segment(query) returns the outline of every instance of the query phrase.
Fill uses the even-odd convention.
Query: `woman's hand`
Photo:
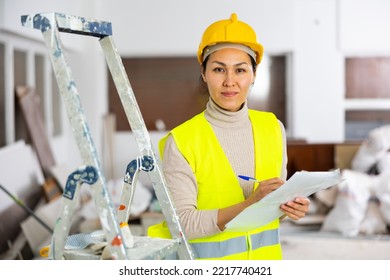
[[[225,229],[225,225],[229,222],[241,212],[246,208],[262,199],[266,195],[275,190],[285,183],[279,178],[272,178],[267,180],[260,182],[256,189],[245,201],[230,206],[225,208],[219,209],[217,219],[217,225],[221,231]]]
[[[281,205],[280,209],[290,218],[294,220],[298,220],[304,217],[308,211],[309,210],[310,200],[307,198],[302,197],[298,197],[293,200]]]
[[[258,186],[250,196],[247,200],[250,202],[250,205],[257,202],[263,198],[267,195],[281,186],[285,183],[282,179],[278,178],[272,178],[260,182]]]

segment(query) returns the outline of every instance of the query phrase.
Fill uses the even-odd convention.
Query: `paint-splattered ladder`
[[[92,194],[97,207],[104,234],[113,259],[139,259],[141,255],[145,258],[164,258],[164,252],[170,254],[170,248],[174,247],[180,259],[194,259],[194,253],[186,238],[181,226],[158,160],[155,155],[148,132],[120,57],[113,42],[111,23],[58,13],[43,13],[40,14],[21,16],[22,25],[28,27],[41,30],[45,43],[49,50],[49,54],[59,88],[82,160],[86,167],[91,168],[96,171],[96,181],[91,184]],[[137,238],[132,248],[125,246],[125,242],[116,242],[122,240],[126,241],[126,236],[132,238],[128,231],[124,231],[119,224],[118,217],[122,220],[126,219],[127,215],[114,210],[108,192],[105,180],[97,154],[86,120],[73,77],[63,52],[60,39],[59,32],[74,33],[98,38],[104,53],[105,57],[124,109],[141,154],[141,166],[143,160],[149,160],[153,167],[148,172],[156,194],[172,235],[172,239],[158,239],[143,237],[139,242],[144,244],[137,244]],[[68,232],[63,230],[66,224],[57,223],[62,226],[56,226],[53,236],[59,231],[60,235],[56,252],[50,256],[54,259],[64,258],[64,239]],[[134,187],[131,183],[132,189],[123,190],[122,199],[127,198],[129,208]],[[160,245],[159,240],[164,241],[167,245]],[[52,247],[56,244],[52,242]]]

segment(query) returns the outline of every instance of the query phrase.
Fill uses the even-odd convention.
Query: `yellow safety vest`
[[[203,112],[174,129],[170,133],[173,137],[178,148],[190,165],[196,177],[198,187],[197,210],[217,209],[224,208],[241,202],[245,199],[237,177],[232,168],[211,126],[204,116]],[[282,253],[279,238],[279,218],[268,224],[251,231],[241,232],[224,231],[211,236],[189,240],[196,254],[197,258],[202,259],[282,259]],[[257,179],[262,180],[280,176],[282,160],[282,138],[280,126],[274,114],[260,111],[249,110],[249,115],[253,128],[255,155],[255,175]],[[148,235],[154,237],[171,238],[166,221],[148,228]],[[161,157],[168,134],[159,143]]]

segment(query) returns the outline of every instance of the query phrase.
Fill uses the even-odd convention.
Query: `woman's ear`
[[[256,73],[254,73],[254,77],[253,75],[251,86],[253,86],[256,80]]]
[[[200,71],[202,78],[202,80],[206,83],[207,83],[206,80],[204,72],[204,69],[201,65],[200,70]]]
[[[205,83],[207,83],[205,76],[202,72],[201,74],[202,78]]]

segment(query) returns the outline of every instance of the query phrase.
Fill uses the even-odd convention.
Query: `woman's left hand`
[[[293,200],[281,205],[281,210],[290,218],[294,220],[298,220],[304,217],[308,211],[309,209],[310,201],[308,198],[302,197],[298,197]]]

